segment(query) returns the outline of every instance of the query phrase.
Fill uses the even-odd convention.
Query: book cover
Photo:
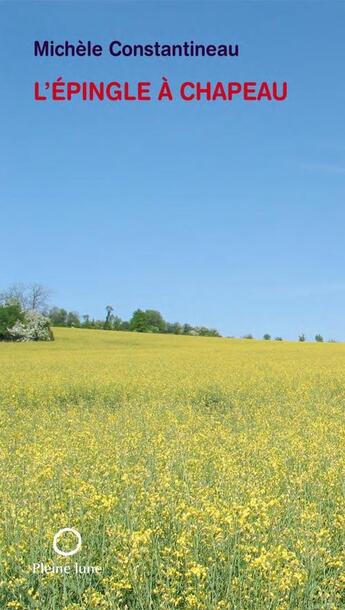
[[[0,248],[0,607],[6,610],[336,610],[345,608],[344,544],[345,388],[344,259],[345,133],[344,39],[345,9],[343,1],[80,0],[0,1],[1,89]]]

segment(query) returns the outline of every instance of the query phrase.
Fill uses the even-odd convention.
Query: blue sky
[[[29,2],[0,2],[1,67],[2,75],[0,160],[1,250],[0,287],[16,281],[42,283],[53,289],[53,303],[98,317],[103,316],[105,305],[112,304],[120,317],[127,318],[136,307],[160,309],[166,319],[218,327],[226,335],[241,335],[250,332],[259,337],[265,332],[294,339],[303,330],[311,339],[316,332],[345,341],[345,257],[344,253],[345,201],[345,123],[344,38],[345,6],[343,2],[90,2]],[[53,80],[61,75],[66,80],[147,80],[158,84],[165,75],[173,85],[185,80],[289,81],[289,100],[284,103],[157,103],[38,103],[33,101],[33,81]],[[92,40],[105,45],[113,39],[134,43],[197,41],[203,43],[239,43],[240,58],[95,58],[54,59],[33,57],[33,40]]]

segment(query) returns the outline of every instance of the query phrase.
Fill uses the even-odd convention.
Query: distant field
[[[340,610],[345,608],[344,534],[345,528],[344,491],[345,455],[345,345],[296,343],[171,336],[55,328],[55,343],[0,344],[1,429],[0,434],[0,608],[51,610],[112,609],[133,610]],[[65,559],[53,553],[53,535],[63,527],[75,527],[83,538],[81,552]],[[75,563],[102,567],[101,575],[32,574],[32,563],[64,565]],[[62,542],[66,551],[74,546],[74,538]]]

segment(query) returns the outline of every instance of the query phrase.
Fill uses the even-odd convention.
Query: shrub
[[[14,326],[17,321],[23,321],[24,317],[18,304],[13,304],[6,306],[0,306],[0,340],[11,340],[12,338],[9,330]]]
[[[49,319],[40,313],[34,310],[31,310],[25,313],[23,319],[18,319],[12,327],[7,330],[12,340],[24,342],[33,341],[50,341],[54,339],[53,334],[49,326]]]
[[[315,341],[318,342],[322,342],[324,341],[323,337],[319,334],[316,334],[315,337]]]
[[[265,335],[264,333],[263,339],[265,340],[269,340],[271,339],[271,335],[267,333]]]

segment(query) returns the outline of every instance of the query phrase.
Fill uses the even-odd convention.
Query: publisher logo
[[[32,564],[31,569],[33,573],[42,576],[49,574],[63,575],[76,574],[82,576],[101,575],[102,571],[102,567],[98,565],[84,565],[80,564],[76,561],[72,563],[61,562],[56,564],[50,562],[38,561]],[[58,530],[54,536],[53,541],[53,548],[56,554],[63,557],[70,557],[76,554],[81,549],[82,543],[81,535],[75,528],[67,527]],[[70,550],[65,551],[60,548],[59,544],[63,547],[63,540],[64,535],[68,539],[68,543],[75,545]]]
[[[61,556],[66,557],[72,556],[76,554],[80,550],[82,543],[81,535],[76,529],[68,527],[60,529],[54,536],[53,543],[53,548],[56,553]],[[73,549],[68,551],[64,551],[59,548],[58,543],[59,539],[66,533],[69,533],[74,535],[76,539],[76,545]]]

